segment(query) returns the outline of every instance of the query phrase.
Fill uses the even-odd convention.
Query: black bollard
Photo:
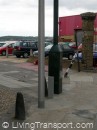
[[[46,77],[45,79],[45,97],[48,97],[48,90],[47,86]]]
[[[25,111],[24,100],[23,96],[21,92],[18,92],[17,95],[16,100],[15,113],[15,118],[19,120],[25,120]]]

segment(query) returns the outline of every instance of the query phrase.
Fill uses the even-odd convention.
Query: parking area
[[[0,56],[0,62],[3,61],[9,61],[19,63],[26,62],[27,60],[27,58],[16,58],[16,56],[10,55],[8,57],[6,56]]]

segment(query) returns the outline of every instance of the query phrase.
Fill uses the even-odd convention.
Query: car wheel
[[[72,60],[73,58],[73,54],[69,54],[68,57],[69,60]]]
[[[23,55],[24,58],[27,58],[29,56],[27,52],[26,51]]]
[[[17,58],[20,58],[20,55],[16,55]]]
[[[6,51],[2,51],[2,56],[5,56],[6,55]]]

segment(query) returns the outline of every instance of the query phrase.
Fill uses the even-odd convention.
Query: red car
[[[76,43],[74,42],[70,42],[69,45],[71,48],[76,49]]]
[[[76,50],[77,48],[77,46],[81,45],[79,44],[81,43],[77,43],[78,45],[76,46],[76,42],[70,42],[69,45],[70,47]]]
[[[4,56],[6,55],[6,52],[8,48],[8,54],[13,54],[14,45],[15,41],[7,41],[4,45],[0,47],[0,54]]]

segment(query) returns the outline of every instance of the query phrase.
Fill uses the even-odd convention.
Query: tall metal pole
[[[45,97],[44,92],[45,94],[44,89],[45,91],[44,86],[45,80],[44,79],[45,75],[44,66],[44,13],[45,15],[44,10],[44,0],[39,0],[39,8],[38,12],[39,10],[38,15],[39,15],[38,18],[39,19],[38,22],[38,44],[39,44],[38,48],[39,54],[38,59],[39,63],[38,70],[38,107],[40,108],[44,108],[45,106],[44,95]]]
[[[54,78],[54,92],[55,94],[59,94],[62,93],[62,50],[60,46],[58,44],[58,9],[59,5],[58,7],[59,0],[54,0],[54,23],[53,27],[54,25],[53,38],[53,46],[50,51],[49,54],[49,76],[55,77]]]
[[[54,39],[53,40],[54,45],[58,44],[58,0],[54,0],[54,27],[53,31],[54,29],[53,35]]]

